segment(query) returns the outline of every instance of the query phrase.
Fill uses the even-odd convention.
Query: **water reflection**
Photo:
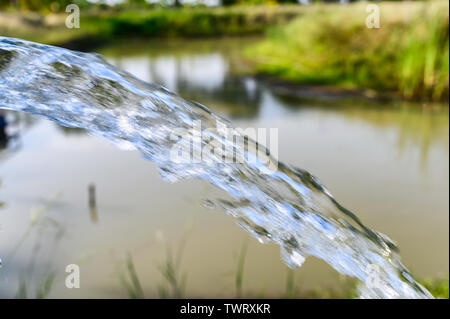
[[[275,94],[277,98],[277,103],[294,112],[316,108],[323,110],[323,117],[332,116],[341,116],[350,122],[363,122],[386,132],[393,130],[396,135],[396,146],[400,156],[404,155],[407,156],[408,149],[418,146],[420,153],[420,166],[422,170],[427,166],[429,154],[433,147],[435,145],[444,150],[448,155],[449,149],[449,109],[447,105],[433,104],[421,104],[417,103],[400,101],[384,102],[357,100],[342,100],[338,101],[308,100],[290,97],[285,95]]]
[[[440,106],[431,107],[413,106],[406,104],[398,104],[393,107],[382,110],[372,109],[351,109],[345,112],[347,119],[354,121],[364,121],[374,126],[385,130],[392,129],[396,131],[397,135],[397,141],[396,145],[400,156],[408,156],[408,151],[412,145],[418,146],[420,154],[420,166],[423,170],[428,164],[428,159],[434,144],[447,153],[449,152],[449,117],[448,108]]]
[[[22,233],[13,240],[10,244],[10,249],[3,261],[3,264],[0,270],[5,280],[0,286],[0,295],[18,298],[35,298],[40,299],[48,297],[51,291],[56,274],[54,262],[58,253],[59,244],[65,233],[65,227],[55,218],[48,213],[57,206],[57,196],[51,199],[43,200],[41,204],[31,209],[31,215],[27,221]]]
[[[0,209],[1,209],[6,206],[6,203],[4,202],[2,197],[0,197]],[[0,176],[0,190],[2,187],[2,180]],[[0,258],[0,260],[0,268],[2,263],[1,260]]]
[[[253,117],[257,115],[264,89],[252,78],[233,74],[232,62],[229,55],[225,55],[219,45],[216,52],[206,53],[185,52],[184,54],[166,54],[163,47],[156,51],[152,50],[141,52],[131,56],[121,55],[117,52],[108,58],[111,63],[131,73],[144,81],[158,83],[190,100],[199,101],[204,104],[226,112],[232,117]]]
[[[35,117],[28,114],[12,111],[0,110],[0,162],[19,150],[22,146],[21,141],[21,136],[27,131],[35,124],[38,119]]]
[[[6,120],[5,116],[4,111],[0,110],[0,150],[6,148],[8,143],[8,140],[9,138],[6,132],[7,123]]]
[[[21,131],[27,127],[29,123],[23,120],[22,115],[17,112],[12,112],[8,111],[0,110],[0,162],[5,159],[9,157],[15,152],[19,150],[21,146],[20,139],[20,135]],[[23,118],[30,118],[28,115]]]

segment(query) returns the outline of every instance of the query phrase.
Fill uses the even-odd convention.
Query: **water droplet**
[[[215,203],[212,201],[208,199],[204,199],[203,202],[203,206],[206,208],[211,209],[215,209],[216,207]]]
[[[281,257],[283,260],[287,265],[289,267],[292,269],[298,268],[302,266],[302,265],[306,259],[299,251],[282,248],[281,251]]]

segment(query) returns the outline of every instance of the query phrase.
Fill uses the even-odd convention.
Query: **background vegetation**
[[[255,74],[265,74],[291,82],[310,85],[329,85],[340,88],[364,90],[389,95],[393,94],[403,98],[439,101],[448,101],[449,79],[449,28],[448,1],[380,2],[381,11],[381,29],[368,29],[365,23],[368,14],[365,10],[367,3],[353,3],[346,5],[331,3],[319,3],[308,6],[302,6],[292,0],[224,0],[222,6],[210,7],[199,4],[184,4],[179,0],[161,0],[151,4],[143,0],[124,0],[111,7],[100,1],[93,3],[85,0],[0,0],[0,34],[77,49],[89,48],[117,38],[144,37],[197,37],[238,36],[268,33],[264,41],[247,49],[245,54]],[[63,12],[68,3],[77,3],[82,11],[80,29],[67,29],[64,24],[67,14]]]
[[[154,6],[146,5],[140,6],[136,4],[110,7],[95,5],[81,6],[81,20],[79,29],[67,29],[64,22],[68,14],[63,12],[65,7],[63,3],[57,5],[53,4],[36,11],[31,11],[26,9],[18,10],[14,6],[0,12],[0,34],[3,35],[56,45],[71,47],[70,44],[77,41],[90,42],[99,42],[112,41],[120,37],[124,38],[137,37],[203,37],[262,34],[270,26],[284,24],[300,14],[303,8],[297,5],[263,5],[259,6],[247,5],[209,7],[201,6],[166,7],[160,5]],[[76,48],[83,49],[83,44]],[[53,6],[55,11],[50,11]]]
[[[377,29],[368,29],[365,24],[365,4],[357,4],[346,6],[329,5],[312,7],[307,13],[286,26],[271,29],[266,40],[247,50],[247,56],[253,61],[258,72],[305,84],[316,84],[337,85],[342,87],[375,89],[382,92],[393,91],[406,98],[441,100],[448,100],[449,78],[449,9],[447,1],[404,3],[381,3],[381,27]]]

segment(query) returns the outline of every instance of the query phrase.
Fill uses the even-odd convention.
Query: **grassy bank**
[[[232,35],[245,35],[258,33],[262,33],[268,25],[280,24],[285,23],[299,14],[302,8],[299,6],[292,6],[241,6],[210,8],[200,7],[196,7],[177,9],[159,9],[144,11],[126,11],[118,14],[95,17],[96,21],[99,18],[104,29],[111,35],[115,36],[135,34],[139,35],[155,37],[164,37],[168,36],[177,37],[217,36]]]
[[[268,293],[264,290],[257,292],[247,290],[244,282],[247,275],[245,269],[246,257],[248,248],[247,244],[243,244],[236,262],[236,268],[232,272],[234,285],[233,289],[235,294],[233,298],[256,298],[260,299],[271,298],[302,299],[345,299],[358,298],[358,280],[354,278],[339,276],[339,285],[333,288],[329,287],[320,287],[310,290],[303,289],[302,284],[296,277],[297,272],[286,267],[286,271],[285,292],[278,295],[273,295],[273,292]],[[155,291],[158,298],[192,298],[193,296],[186,292],[188,274],[181,269],[181,265],[183,252],[183,248],[180,248],[172,255],[169,248],[166,260],[158,266],[163,280]],[[129,298],[146,298],[144,290],[149,292],[155,288],[139,280],[139,276],[130,254],[128,254],[124,264],[119,268],[118,273],[122,288],[126,291]],[[425,279],[418,281],[436,298],[449,299],[449,279],[448,274],[446,276]],[[225,298],[230,297],[229,293],[221,296]]]
[[[241,5],[237,6],[211,8],[205,7],[163,8],[136,10],[119,10],[89,11],[81,12],[80,29],[66,29],[65,24],[66,14],[44,14],[17,12],[0,12],[0,35],[15,37],[51,44],[60,45],[85,39],[103,41],[113,40],[122,37],[208,37],[262,34],[268,26],[284,24],[301,14],[305,10],[299,5],[268,5],[252,6]]]
[[[257,73],[273,76],[295,83],[329,85],[345,88],[364,88],[383,93],[394,93],[404,98],[434,100],[438,101],[448,100],[449,80],[449,4],[445,1],[428,1],[430,2],[386,3],[379,3],[380,11],[380,28],[367,29],[365,21],[368,14],[365,10],[367,3],[350,4],[346,6],[334,5],[315,5],[309,7],[307,13],[284,26],[271,29],[267,35],[267,39],[247,49],[246,56],[252,62]]]
[[[198,7],[109,10],[87,10],[81,12],[81,29],[66,29],[65,22],[66,14],[45,14],[17,12],[0,12],[0,35],[9,36],[81,50],[94,49],[101,44],[121,38],[213,37],[224,36],[237,36],[268,33],[266,39],[258,44],[251,44],[244,54],[251,64],[250,69],[259,74],[268,75],[290,83],[327,86],[327,92],[336,91],[338,96],[347,89],[358,91],[371,96],[378,94],[413,99],[440,101],[448,101],[449,79],[449,5],[447,1],[410,2],[379,2],[381,29],[368,29],[365,24],[367,3],[359,3],[342,6],[337,4],[318,4],[309,6],[289,5],[242,5],[214,8]],[[292,88],[297,93],[304,89],[310,94],[310,87]]]

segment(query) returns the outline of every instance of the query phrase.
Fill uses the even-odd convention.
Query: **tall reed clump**
[[[435,4],[422,8],[414,19],[411,25],[411,30],[407,32],[403,43],[403,51],[400,56],[398,68],[399,68],[399,89],[404,96],[409,98],[425,96],[434,100],[439,100],[443,98],[448,98],[449,82],[449,13],[448,2],[442,3],[439,2],[439,6]]]
[[[245,54],[254,65],[256,72],[279,77],[286,80],[306,84],[315,84],[332,85],[348,88],[364,88],[386,93],[394,92],[406,98],[440,101],[448,99],[449,79],[449,3],[445,1],[408,2],[397,3],[378,3],[380,10],[380,28],[367,28],[366,19],[369,14],[366,10],[367,3],[350,4],[346,6],[334,5],[313,5],[300,17],[285,26],[271,29],[267,35],[267,39],[246,49]]]

